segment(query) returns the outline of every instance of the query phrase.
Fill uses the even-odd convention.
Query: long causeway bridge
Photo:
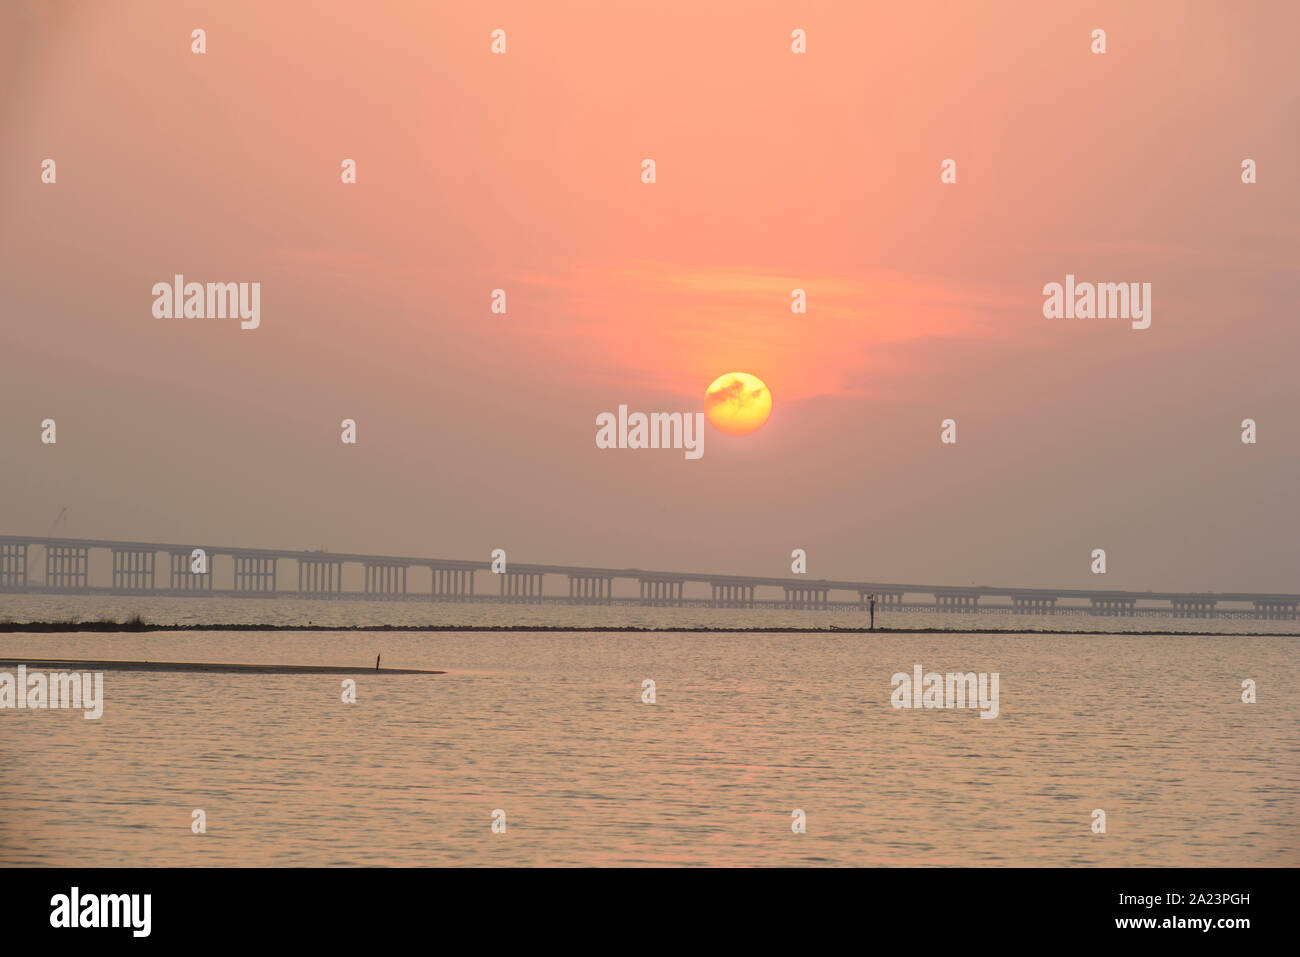
[[[0,535],[0,594],[71,594],[198,597],[468,601],[829,610],[874,608],[883,612],[914,609],[956,613],[1073,614],[1116,616],[1237,617],[1296,620],[1300,594],[1139,592],[1104,590],[931,585],[620,569],[510,562],[494,572],[493,562],[292,550]]]

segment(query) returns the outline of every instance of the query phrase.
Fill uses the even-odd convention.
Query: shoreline
[[[376,632],[591,633],[699,633],[726,634],[881,634],[1080,635],[1249,638],[1256,637],[1300,637],[1300,632],[1229,632],[1142,630],[1084,630],[1017,628],[977,628],[815,627],[745,627],[510,625],[376,625],[208,624],[183,624],[169,625],[140,622],[83,621],[79,622],[20,622],[0,621],[0,634],[98,633],[207,632],[235,631],[244,632]]]
[[[38,671],[46,670],[53,671],[70,670],[216,673],[370,675],[442,675],[444,671],[420,669],[378,668],[314,665],[290,665],[116,660],[14,658],[0,657],[0,668],[21,667]]]

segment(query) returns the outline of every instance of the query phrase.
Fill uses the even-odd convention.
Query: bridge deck
[[[1248,617],[1296,619],[1300,594],[1141,592],[1100,589],[962,586],[758,576],[510,562],[502,574],[493,573],[491,561],[152,542],[0,535],[0,593],[116,595],[171,597],[263,597],[321,599],[488,601],[734,608],[866,609],[874,595],[877,610],[932,609],[953,613],[996,612],[1019,614],[1174,615],[1182,617]],[[112,554],[112,586],[94,584],[91,552]],[[363,592],[343,589],[344,566],[362,566],[366,588]],[[296,562],[298,588],[279,587],[278,564],[285,561]],[[430,586],[422,591],[408,587],[407,569],[428,569]],[[545,593],[544,576],[568,577],[567,593]],[[36,581],[32,573],[33,547],[44,551],[45,580]],[[475,590],[481,573],[499,581],[499,595]],[[200,549],[207,572],[191,573],[189,559]],[[614,582],[629,582],[640,595],[615,595]],[[215,587],[218,557],[230,587]],[[686,594],[686,586],[712,590],[709,597]],[[759,589],[783,590],[783,598],[755,593]],[[171,555],[170,567],[153,560],[161,552]]]

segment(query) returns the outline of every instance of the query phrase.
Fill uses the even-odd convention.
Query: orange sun
[[[720,376],[707,388],[704,401],[706,414],[710,422],[722,432],[733,435],[744,435],[759,429],[769,418],[772,405],[771,393],[765,384],[755,376],[741,372],[732,372]]]

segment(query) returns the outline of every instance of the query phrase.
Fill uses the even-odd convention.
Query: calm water
[[[1292,638],[955,635],[890,636],[753,634],[317,633],[216,632],[134,635],[0,636],[0,655],[370,665],[447,669],[437,676],[359,676],[357,704],[343,704],[338,676],[259,676],[107,672],[103,718],[88,722],[76,711],[0,711],[0,864],[108,865],[781,864],[1282,865],[1300,865],[1300,780]],[[894,710],[889,677],[918,663],[928,670],[1000,672],[1000,717],[981,721],[976,711]],[[1242,678],[1258,682],[1259,703],[1240,703]],[[1092,809],[1106,810],[1108,834],[1090,833]],[[191,811],[206,811],[208,834],[190,833]],[[807,813],[807,834],[791,833],[791,811]],[[645,677],[657,684],[657,704],[640,701]],[[491,833],[492,812],[506,811],[507,833]]]

